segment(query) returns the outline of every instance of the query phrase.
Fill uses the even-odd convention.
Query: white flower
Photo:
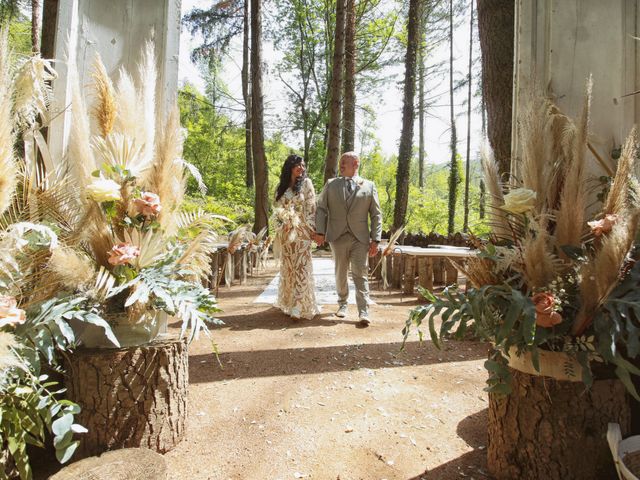
[[[524,213],[533,209],[535,205],[535,201],[537,196],[536,192],[525,188],[517,188],[512,190],[504,196],[504,202],[503,209],[509,212],[518,214],[520,213]]]
[[[99,178],[86,187],[89,197],[98,202],[116,201],[121,199],[120,190],[120,185],[116,182],[110,179]]]
[[[22,364],[16,355],[14,350],[17,346],[16,338],[10,333],[0,331],[0,372],[12,367],[22,367]]]

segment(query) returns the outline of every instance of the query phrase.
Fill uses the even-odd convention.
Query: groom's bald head
[[[341,176],[349,177],[353,177],[357,174],[360,162],[359,156],[355,152],[351,151],[342,154],[339,164],[339,168]]]

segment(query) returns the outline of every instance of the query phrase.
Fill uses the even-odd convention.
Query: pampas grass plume
[[[97,101],[94,107],[94,114],[98,122],[102,137],[105,138],[111,133],[115,123],[117,112],[114,87],[111,80],[108,76],[104,65],[99,54],[97,54],[94,63],[93,72],[92,76],[94,80],[94,84],[97,97]]]
[[[47,267],[49,273],[54,277],[51,279],[56,281],[65,287],[71,289],[76,290],[88,285],[93,281],[95,274],[92,262],[88,257],[70,248],[60,247],[53,251]]]

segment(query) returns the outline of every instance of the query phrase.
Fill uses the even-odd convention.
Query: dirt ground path
[[[268,305],[252,303],[273,277],[276,271],[272,268],[248,279],[247,284],[220,289],[219,302],[224,311],[219,315],[226,325],[213,332],[222,369],[206,338],[197,341],[190,346],[190,399],[187,436],[175,449],[165,455],[172,479],[339,479],[489,479],[485,472],[487,399],[483,389],[486,376],[483,365],[488,347],[478,342],[447,342],[445,350],[437,350],[430,342],[418,343],[417,335],[412,336],[405,352],[400,353],[401,331],[410,308],[416,305],[415,299],[373,289],[372,325],[367,329],[357,328],[355,306],[351,306],[347,319],[333,317],[334,305],[324,307],[324,312],[314,320],[296,322]]]

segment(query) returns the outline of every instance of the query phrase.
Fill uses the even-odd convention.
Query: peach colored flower
[[[114,246],[109,252],[110,258],[109,256],[108,262],[113,265],[118,265],[129,264],[136,258],[140,255],[140,251],[139,247],[132,245],[128,243],[120,243]]]
[[[548,328],[561,323],[562,319],[561,315],[557,312],[554,311],[555,301],[553,294],[546,292],[536,293],[532,298],[532,300],[535,306],[536,314],[536,324],[542,327]]]
[[[138,212],[146,217],[156,216],[160,213],[161,209],[160,199],[158,195],[151,192],[141,192],[141,197],[134,200],[134,204]]]
[[[619,219],[618,215],[614,214],[607,214],[603,219],[587,222],[587,223],[591,229],[591,231],[595,237],[599,237],[603,235],[611,232],[613,226]]]
[[[26,319],[25,311],[21,309],[17,308],[17,303],[15,298],[13,297],[2,295],[0,298],[0,328],[6,326],[13,326],[24,323]]]

